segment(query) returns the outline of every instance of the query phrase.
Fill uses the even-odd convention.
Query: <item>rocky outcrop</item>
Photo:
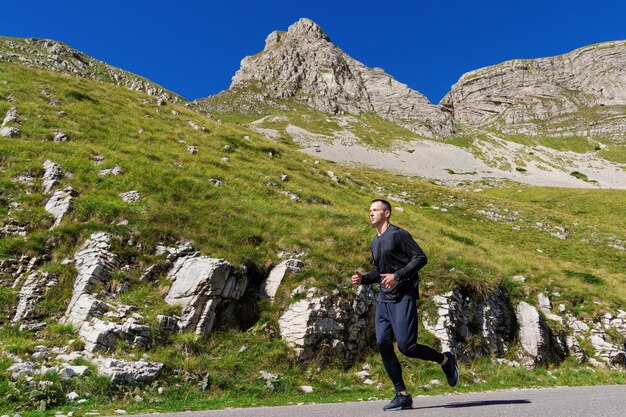
[[[536,307],[522,301],[516,307],[516,316],[519,327],[518,335],[522,346],[522,350],[519,355],[527,358],[527,365],[532,366],[539,364],[546,364],[550,362],[557,362],[564,358],[566,354],[565,342],[554,333]]]
[[[19,129],[14,127],[5,126],[5,127],[0,128],[0,136],[9,138],[14,137],[18,137],[22,134],[21,133]]]
[[[215,323],[218,310],[230,300],[238,300],[244,293],[247,286],[247,277],[243,274],[234,273],[232,265],[223,259],[217,259],[201,256],[192,255],[182,257],[176,260],[168,273],[168,277],[173,280],[172,285],[164,300],[169,304],[182,306],[182,315],[177,325],[183,332],[192,332],[198,335],[206,335],[210,333]]]
[[[52,187],[58,184],[60,179],[65,175],[61,168],[58,164],[50,160],[45,160],[43,166],[45,171],[43,177],[43,192],[47,194],[51,191]]]
[[[123,86],[135,91],[140,91],[163,100],[178,103],[189,103],[186,99],[143,78],[127,72],[97,60],[60,42],[52,40],[31,38],[22,39],[16,38],[0,37],[0,62],[7,62],[29,67],[42,69],[100,81],[104,81]]]
[[[485,297],[478,297],[472,293],[463,294],[458,289],[441,295],[434,296],[433,301],[437,309],[437,315],[424,320],[424,327],[439,339],[442,351],[451,351],[467,359],[476,358],[488,355],[500,356],[506,352],[507,348],[515,339],[516,318],[508,301],[500,291]]]
[[[48,201],[45,206],[45,210],[52,215],[54,219],[54,223],[51,229],[56,228],[61,222],[64,216],[69,212],[73,198],[77,196],[78,192],[70,186],[62,190],[56,190]]]
[[[6,114],[0,127],[1,128],[5,127],[6,125],[10,123],[17,124],[21,124],[21,123],[17,109],[17,108],[13,107],[12,108],[8,110]]]
[[[290,259],[281,262],[271,270],[268,277],[262,282],[260,290],[261,295],[272,300],[274,298],[282,281],[290,275],[301,271],[304,265],[303,261],[296,259]]]
[[[36,271],[30,274],[25,280],[21,288],[19,295],[19,299],[16,311],[12,321],[14,322],[33,321],[44,318],[44,313],[39,309],[37,305],[43,298],[48,289],[56,284],[57,280],[55,276],[48,273]]]
[[[145,361],[132,361],[110,358],[97,358],[92,361],[96,364],[99,374],[102,375],[110,376],[112,384],[129,383],[146,383],[155,379],[162,368],[163,364],[155,362]]]
[[[502,292],[497,291],[485,297],[479,297],[473,293],[463,294],[459,289],[433,298],[438,314],[424,321],[425,328],[439,339],[443,351],[450,350],[467,360],[487,356],[503,356],[512,345],[519,341],[522,347],[518,353],[525,365],[530,367],[562,360],[567,353],[567,347],[563,337],[552,330],[537,308],[525,302],[520,302],[514,309]]]
[[[98,285],[103,286],[108,282],[111,272],[119,263],[118,256],[111,252],[111,238],[107,233],[99,232],[91,235],[76,254],[74,258],[78,274],[74,282],[73,292],[65,316],[65,321],[78,328],[87,320],[101,315],[108,310],[105,303],[96,299],[92,294],[93,288]]]
[[[477,127],[492,126],[507,133],[534,135],[542,134],[555,137],[576,136],[602,136],[622,141],[626,131],[626,117],[623,110],[626,105],[626,41],[616,41],[587,46],[560,56],[529,60],[514,60],[469,72],[463,75],[440,104],[453,112],[455,120],[462,124]]]
[[[367,347],[372,345],[374,338],[374,316],[375,294],[369,286],[360,286],[355,297],[352,301],[338,295],[315,297],[316,289],[310,289],[306,299],[292,303],[279,319],[279,324],[281,337],[294,349],[299,360],[304,361],[315,359],[322,359],[326,356],[341,357],[347,366],[353,365],[358,353]]]
[[[373,112],[420,135],[431,138],[450,135],[454,130],[452,118],[441,108],[430,103],[426,97],[394,79],[379,68],[372,69],[353,59],[332,43],[329,38],[319,26],[311,20],[303,18],[291,26],[287,32],[275,31],[268,36],[264,50],[257,54],[243,59],[240,68],[233,78],[229,91],[261,90],[256,99],[261,101],[291,97],[315,109],[332,114],[345,112],[355,114]]]

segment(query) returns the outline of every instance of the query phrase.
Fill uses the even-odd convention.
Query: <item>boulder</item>
[[[98,358],[94,360],[100,375],[110,376],[112,384],[122,384],[146,383],[155,379],[162,368],[163,364],[155,362],[145,361],[132,361],[110,358]]]
[[[104,308],[102,303],[90,294],[94,285],[104,285],[108,282],[111,272],[119,263],[118,256],[109,251],[111,244],[109,235],[103,232],[98,232],[91,235],[74,257],[78,274],[74,282],[73,293],[65,314],[65,321],[72,324],[77,328],[85,321],[93,317],[97,317],[105,312],[109,308]]]
[[[55,221],[51,229],[56,228],[70,209],[73,198],[77,196],[78,192],[71,187],[68,187],[62,190],[56,190],[48,201],[45,206],[45,210],[53,216]]]
[[[436,307],[436,316],[425,318],[424,323],[425,328],[440,340],[442,351],[451,351],[458,355],[468,359],[481,357],[485,355],[503,355],[506,351],[508,345],[515,340],[515,318],[510,305],[503,293],[498,291],[483,297],[469,293],[464,293],[459,290],[455,290],[444,294],[434,296],[432,300]]]
[[[118,195],[126,202],[135,202],[140,200],[144,197],[136,190],[132,190],[127,192],[121,193]]]
[[[78,333],[85,346],[85,350],[89,352],[104,351],[111,351],[115,349],[118,341],[121,339],[121,326],[117,324],[109,322],[106,322],[97,318],[93,318],[88,322],[84,322],[81,326]]]
[[[564,358],[566,351],[566,342],[559,336],[554,334],[543,317],[535,307],[523,301],[517,305],[515,312],[519,328],[518,335],[522,348],[520,352],[520,356],[529,360],[525,363],[530,366],[552,362],[557,362]]]
[[[99,176],[102,177],[109,175],[119,176],[120,175],[124,174],[124,171],[117,165],[116,164],[113,168],[107,169],[106,169],[99,171]]]
[[[217,310],[223,300],[229,299],[236,300],[242,296],[247,286],[247,277],[231,274],[232,267],[230,263],[224,260],[192,255],[177,259],[168,273],[168,277],[174,281],[165,299],[168,304],[182,306],[182,315],[178,324],[182,332],[192,332],[202,336],[210,333],[215,323]]]
[[[271,270],[268,276],[262,283],[260,289],[260,295],[273,300],[283,279],[293,274],[300,272],[304,266],[304,263],[298,259],[290,259],[281,262]]]
[[[45,172],[43,178],[43,192],[48,194],[52,188],[59,183],[59,181],[64,175],[63,171],[59,165],[50,160],[46,160],[43,165]]]
[[[8,110],[2,123],[0,126],[0,128],[6,127],[5,126],[9,123],[21,124],[19,117],[18,110],[14,107],[12,107],[12,108]]]
[[[326,357],[337,357],[343,360],[346,366],[351,366],[357,358],[357,354],[373,344],[374,338],[374,324],[375,294],[369,286],[360,286],[354,299],[350,300],[340,296],[331,296],[313,297],[313,293],[309,293],[307,299],[292,303],[280,317],[279,324],[281,337],[295,350],[298,360],[305,361],[315,358],[322,359]]]
[[[14,127],[9,127],[8,126],[0,128],[0,136],[3,137],[19,137],[21,133],[19,129]]]
[[[20,291],[18,298],[19,299],[15,315],[12,321],[15,322],[38,320],[44,318],[44,313],[38,308],[38,304],[43,298],[48,289],[58,282],[55,276],[45,272],[41,272],[37,271],[30,274],[26,279]]]

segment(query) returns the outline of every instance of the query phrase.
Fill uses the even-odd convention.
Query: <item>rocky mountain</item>
[[[511,180],[528,184],[567,187],[625,188],[626,134],[626,40],[588,46],[560,56],[530,60],[515,60],[469,72],[462,77],[436,107],[421,94],[396,81],[382,70],[369,68],[350,57],[332,43],[326,33],[310,19],[300,19],[285,32],[275,31],[268,36],[263,51],[243,59],[229,89],[197,102],[211,112],[259,116],[249,126],[270,138],[286,137],[295,141],[307,152],[341,163],[357,163],[447,182],[493,178]],[[390,123],[384,127],[365,116],[375,115]],[[302,109],[307,106],[324,114],[316,115]],[[409,129],[404,134],[393,126]],[[296,109],[294,103],[305,104]]]
[[[229,90],[231,94],[252,90],[257,92],[257,100],[292,98],[322,112],[334,114],[348,113],[355,114],[373,112],[422,136],[431,138],[451,135],[455,131],[451,116],[441,107],[434,105],[423,95],[399,82],[379,68],[370,68],[350,57],[332,43],[327,34],[314,21],[304,18],[289,27],[288,31],[274,31],[267,37],[263,51],[243,59],[240,68],[234,76]],[[223,111],[218,95],[213,101],[199,100],[211,110]]]
[[[483,68],[464,74],[440,103],[454,113],[455,122],[474,127],[493,127],[505,133],[559,137],[576,136],[592,137],[601,136],[622,142],[626,133],[626,41],[616,41],[587,46],[560,56],[529,60],[512,60],[494,66]]]
[[[626,132],[626,41],[607,42],[581,48],[567,54],[547,58],[509,61],[464,74],[437,106],[431,104],[425,96],[399,82],[379,68],[369,68],[349,56],[332,43],[327,34],[313,21],[302,18],[285,31],[274,31],[267,37],[263,51],[243,59],[229,89],[209,99],[198,101],[214,112],[231,112],[226,103],[235,95],[240,99],[235,105],[240,109],[250,107],[250,101],[263,101],[277,107],[276,99],[292,98],[322,112],[332,114],[372,112],[426,138],[444,138],[452,136],[459,126],[494,129],[503,133],[555,137],[601,137],[620,142]]]
[[[151,96],[156,96],[162,99],[179,103],[188,102],[184,98],[148,80],[95,59],[63,43],[54,40],[31,38],[20,38],[0,37],[0,62],[7,62],[29,67],[53,71],[84,78],[88,78],[124,86],[132,90],[143,92]]]

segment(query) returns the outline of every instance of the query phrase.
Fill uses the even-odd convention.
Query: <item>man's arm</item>
[[[400,247],[405,254],[410,257],[409,263],[404,267],[394,273],[398,282],[401,282],[414,276],[421,268],[427,264],[427,258],[424,252],[407,231],[401,229],[395,236]]]
[[[381,274],[379,270],[373,255],[372,253],[372,262],[374,263],[374,267],[371,271],[367,273],[362,275],[362,284],[364,285],[368,285],[382,281],[381,280]]]

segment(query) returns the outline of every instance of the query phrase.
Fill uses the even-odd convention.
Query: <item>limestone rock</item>
[[[43,272],[34,272],[27,277],[20,291],[18,304],[15,315],[12,321],[16,322],[37,320],[43,318],[43,314],[37,307],[38,302],[42,300],[46,292],[49,288],[57,283],[56,276]]]
[[[120,175],[124,174],[124,171],[117,165],[116,164],[113,168],[107,169],[106,169],[99,171],[99,176],[102,177],[109,175],[119,176]]]
[[[263,91],[259,93],[248,92],[249,101],[265,102],[291,97],[317,110],[334,114],[346,112],[353,114],[373,112],[420,135],[431,138],[449,135],[455,130],[451,115],[440,107],[430,103],[426,97],[396,80],[381,69],[367,67],[349,56],[330,42],[329,38],[319,26],[311,20],[303,18],[289,27],[287,32],[273,32],[268,36],[264,50],[257,54],[243,59],[240,68],[234,76],[229,91],[234,92],[247,91],[248,87]],[[206,105],[217,100],[200,101]]]
[[[4,127],[0,128],[0,136],[3,137],[19,137],[21,133],[19,129],[14,127]]]
[[[360,286],[353,301],[337,296],[309,297],[291,304],[279,319],[279,324],[281,337],[294,349],[299,360],[306,361],[316,357],[331,356],[339,357],[347,365],[353,364],[359,351],[372,344],[374,339],[374,321],[375,295],[369,286]]]
[[[132,190],[127,192],[121,193],[119,194],[122,199],[126,202],[135,202],[140,200],[144,197],[136,190]]]
[[[507,346],[515,340],[515,324],[514,315],[508,302],[501,292],[496,292],[485,297],[478,297],[474,294],[464,294],[458,290],[434,296],[433,301],[437,309],[437,315],[424,320],[424,327],[439,339],[443,351],[451,351],[467,359],[480,357],[490,354],[500,356],[506,352]],[[472,339],[472,343],[465,342]]]
[[[102,351],[110,351],[114,350],[118,341],[120,340],[121,326],[117,324],[108,322],[95,318],[94,317],[91,321],[83,323],[80,328],[78,333],[85,346],[85,350],[89,352]]]
[[[296,259],[290,259],[281,262],[271,270],[269,276],[262,282],[260,290],[261,295],[267,298],[273,299],[274,298],[283,279],[292,274],[300,272],[304,265],[303,261]]]
[[[440,104],[454,112],[454,116],[460,123],[474,127],[493,126],[506,133],[534,135],[544,134],[557,137],[573,135],[582,136],[602,135],[621,140],[626,132],[626,121],[620,106],[626,105],[626,41],[616,41],[587,46],[559,56],[530,60],[514,60],[469,72],[463,75]],[[581,111],[586,109],[594,114],[593,118],[580,117]]]
[[[67,134],[60,132],[55,132],[53,136],[53,141],[56,142],[65,142],[69,140],[69,136]]]
[[[132,361],[110,358],[97,358],[94,362],[97,366],[99,375],[111,376],[111,384],[129,383],[128,384],[149,382],[155,379],[162,368],[163,364],[155,362],[145,361]]]
[[[91,294],[92,288],[96,285],[104,285],[108,282],[111,272],[119,263],[118,257],[110,251],[111,246],[109,234],[98,232],[91,235],[74,257],[78,274],[74,282],[73,293],[65,314],[65,321],[72,324],[77,328],[85,321],[92,317],[101,315],[105,309],[102,302],[98,301]]]
[[[68,187],[62,190],[56,190],[46,204],[45,209],[48,212],[54,217],[55,221],[51,229],[56,228],[60,223],[67,212],[69,212],[73,198],[77,196],[78,192],[71,187]]]
[[[516,316],[519,327],[519,338],[523,350],[522,354],[530,358],[529,366],[558,360],[565,356],[565,343],[561,341],[554,335],[543,317],[535,307],[523,301],[516,306]]]
[[[64,176],[64,174],[60,166],[54,162],[50,160],[46,160],[43,165],[45,172],[43,178],[43,192],[47,194],[54,186],[58,184],[60,179]]]
[[[30,361],[26,361],[24,362],[19,362],[15,363],[9,367],[6,371],[7,374],[10,374],[13,379],[18,378],[24,375],[34,374],[37,373],[37,369],[34,363]]]
[[[0,126],[0,128],[6,127],[5,126],[10,123],[21,124],[19,117],[18,110],[14,107],[12,107],[12,108],[8,110],[2,123]]]
[[[182,306],[182,317],[178,324],[182,331],[195,333],[199,335],[205,335],[211,332],[216,319],[217,308],[226,299],[237,300],[242,296],[247,286],[247,278],[232,273],[232,267],[230,263],[224,260],[200,256],[188,256],[177,259],[167,275],[174,281],[165,299],[168,304]]]

